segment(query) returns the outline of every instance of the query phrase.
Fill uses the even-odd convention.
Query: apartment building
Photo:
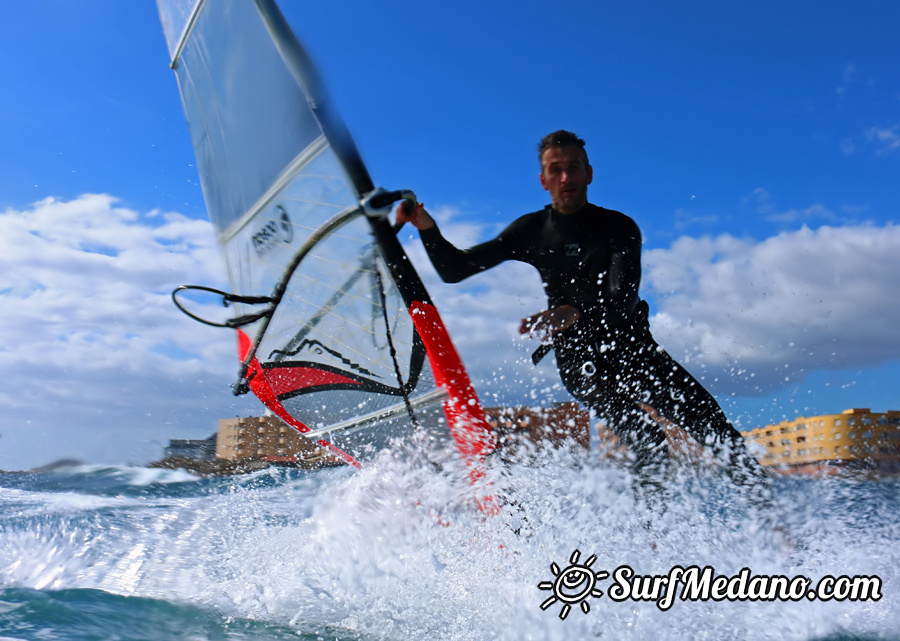
[[[763,453],[757,456],[763,465],[781,468],[785,471],[812,472],[826,468],[837,469],[846,468],[893,473],[900,472],[900,411],[891,410],[883,413],[876,413],[867,408],[854,408],[835,414],[799,418],[759,428],[742,433],[747,440],[760,446]]]
[[[340,465],[341,461],[313,443],[275,416],[219,419],[216,449],[216,458],[233,461],[242,460],[258,460],[276,463],[301,464],[305,466],[328,465]]]

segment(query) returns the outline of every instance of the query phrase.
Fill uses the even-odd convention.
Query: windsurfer
[[[547,310],[523,320],[520,332],[545,334],[555,350],[561,379],[569,392],[601,417],[633,454],[634,467],[642,489],[659,489],[669,454],[664,429],[654,417],[660,415],[685,430],[698,442],[712,448],[734,482],[746,491],[755,505],[769,505],[771,492],[764,472],[711,394],[686,370],[660,347],[649,330],[649,305],[638,296],[641,273],[641,233],[636,223],[625,214],[593,205],[586,198],[593,175],[582,139],[568,131],[556,131],[544,137],[539,144],[540,182],[551,198],[551,205],[517,219],[494,239],[462,251],[445,239],[424,206],[401,205],[396,214],[398,222],[411,222],[418,230],[432,263],[444,282],[458,282],[509,259],[529,263],[539,270],[549,302]]]

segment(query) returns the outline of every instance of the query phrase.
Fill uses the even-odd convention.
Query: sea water
[[[338,468],[307,472],[275,468],[242,476],[202,479],[184,472],[141,468],[81,466],[51,472],[0,474],[0,639],[59,640],[486,639],[900,639],[900,485],[897,481],[777,478],[778,519],[787,534],[773,531],[770,517],[753,512],[715,470],[686,471],[668,479],[667,509],[650,508],[636,496],[626,468],[565,449],[543,451],[517,462],[490,461],[487,472],[488,491],[501,497],[499,513],[488,517],[476,508],[465,471],[451,461],[438,468],[410,452],[385,454],[361,471]],[[613,571],[626,566],[641,576],[667,576],[673,567],[712,567],[716,576],[735,577],[746,567],[753,576],[809,577],[812,586],[826,575],[879,577],[879,600],[674,600],[667,609],[653,598],[613,600]]]

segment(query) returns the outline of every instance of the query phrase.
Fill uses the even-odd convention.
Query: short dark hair
[[[549,148],[554,147],[576,146],[581,149],[584,155],[585,163],[589,165],[585,148],[585,141],[572,132],[565,130],[557,130],[543,137],[539,143],[537,148],[539,156],[539,162],[542,162],[543,153]]]

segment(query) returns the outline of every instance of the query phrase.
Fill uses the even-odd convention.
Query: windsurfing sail
[[[476,482],[484,455],[493,448],[493,437],[471,382],[437,312],[387,218],[391,203],[411,192],[385,192],[374,185],[343,122],[332,107],[315,69],[273,0],[157,0],[182,98],[208,211],[225,256],[235,317],[223,324],[237,328],[240,369],[237,391],[251,390],[282,420],[348,463],[356,465],[404,432],[440,415]],[[491,502],[481,495],[482,508]]]

